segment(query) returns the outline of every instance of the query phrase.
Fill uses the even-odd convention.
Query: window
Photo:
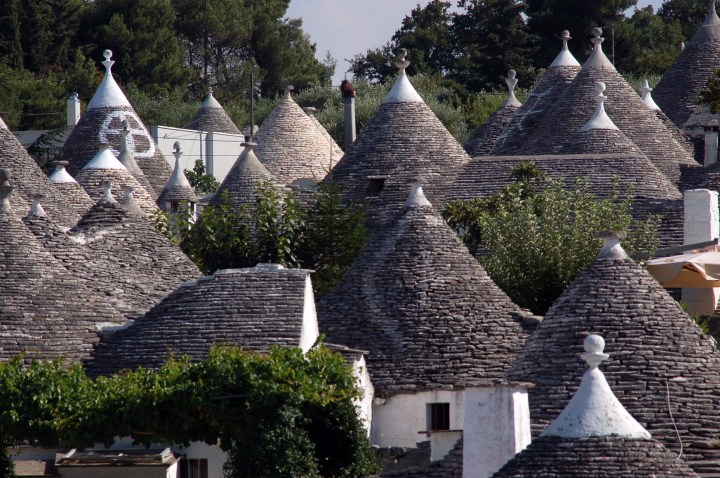
[[[431,403],[427,405],[427,411],[428,431],[446,431],[450,430],[450,403]]]
[[[386,177],[375,177],[371,176],[367,178],[369,181],[368,183],[367,196],[370,197],[378,196],[383,189]]]
[[[189,459],[183,458],[178,462],[179,474],[179,478],[208,478],[208,459]]]

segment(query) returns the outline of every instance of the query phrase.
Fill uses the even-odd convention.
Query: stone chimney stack
[[[355,141],[356,135],[355,112],[355,100],[356,92],[351,82],[346,79],[342,81],[340,88],[343,99],[344,111],[344,147],[345,151]]]
[[[684,244],[694,244],[713,240],[720,237],[720,214],[718,206],[718,192],[705,189],[697,189],[684,191]],[[689,315],[710,315],[714,313],[720,293],[720,288],[707,288],[699,289],[683,288],[682,293],[682,301],[687,304]],[[715,137],[717,142],[717,131]]]
[[[717,163],[718,159],[718,130],[719,132],[718,120],[711,120],[710,123],[705,126],[705,147],[704,166],[707,167]]]
[[[79,98],[78,93],[74,92],[67,100],[67,126],[73,127],[79,122],[81,114],[81,107]]]

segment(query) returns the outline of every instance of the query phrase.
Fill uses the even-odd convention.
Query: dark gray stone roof
[[[317,307],[321,333],[326,333],[329,341],[368,350],[367,365],[377,395],[384,396],[433,389],[444,389],[503,383],[509,368],[538,320],[514,304],[494,283],[430,204],[421,202],[407,207],[401,217],[370,240],[364,252],[335,288],[319,300]]]
[[[53,189],[46,176],[37,164],[28,154],[9,129],[0,127],[0,167],[10,172],[11,181],[15,191],[11,198],[11,202],[16,211],[23,213],[29,210],[28,196],[32,194],[43,194],[45,198],[45,210],[58,222],[69,227],[75,224],[80,216],[73,206],[68,206],[67,201],[59,192]]]
[[[73,222],[72,226],[91,208],[94,202],[88,195],[80,184],[77,183],[74,179],[70,180],[70,175],[64,169],[64,165],[56,165],[56,172],[50,176],[50,182],[51,188],[57,191],[60,195],[65,203],[74,210],[77,216],[77,220]],[[61,175],[55,176],[59,169]]]
[[[176,155],[175,167],[171,176],[157,199],[157,203],[162,209],[165,202],[177,203],[180,202],[189,202],[195,204],[199,202],[198,198],[184,173],[180,160],[182,156],[178,143],[176,143],[176,150],[174,154]]]
[[[195,115],[185,127],[187,129],[227,133],[241,135],[240,131],[218,101],[213,96],[211,88],[201,106]]]
[[[543,154],[556,153],[589,120],[595,109],[595,104],[588,100],[594,96],[594,84],[599,81],[606,84],[608,98],[604,105],[608,115],[617,126],[657,167],[672,182],[676,184],[680,177],[680,165],[696,165],[694,159],[674,139],[654,113],[647,108],[637,94],[614,68],[598,45],[575,78],[556,101],[527,143],[523,154]]]
[[[577,389],[586,367],[578,357],[585,337],[590,333],[602,334],[612,357],[604,365],[604,373],[614,393],[630,414],[660,442],[677,454],[680,448],[668,407],[668,393],[673,417],[682,440],[684,457],[690,466],[698,472],[709,470],[709,476],[718,476],[720,472],[720,448],[715,447],[720,428],[720,376],[715,372],[720,366],[720,354],[712,338],[704,334],[652,276],[625,255],[621,248],[615,248],[609,253],[603,253],[586,268],[550,309],[525,349],[521,352],[510,375],[511,379],[532,381],[536,386],[529,390],[530,414],[533,430],[539,432],[562,411]]]
[[[88,368],[92,374],[110,374],[125,368],[149,367],[158,368],[172,353],[176,357],[189,356],[194,362],[206,358],[210,347],[215,344],[236,345],[248,350],[268,351],[271,346],[299,347],[303,323],[306,281],[310,271],[299,269],[286,269],[271,265],[262,265],[255,268],[222,270],[181,285],[127,329],[119,331],[104,340],[97,348]]]
[[[677,125],[682,127],[698,106],[693,103],[698,98],[701,91],[705,89],[707,80],[715,68],[720,67],[720,21],[715,10],[714,1],[711,5],[705,20],[693,37],[686,45],[675,61],[663,75],[660,81],[654,89],[653,96],[656,102],[667,116]]]
[[[317,128],[314,122],[295,102],[288,91],[265,120],[255,137],[257,145],[256,153],[260,160],[280,183],[287,186],[299,179],[309,179],[319,183],[340,158],[332,154],[333,148],[326,138]]]
[[[634,156],[642,156],[648,159],[631,140],[623,133],[619,130],[605,129],[592,129],[584,131],[577,131],[565,145],[558,151],[562,154],[612,154]],[[657,172],[657,168],[650,163],[653,170]]]
[[[430,201],[438,207],[444,205],[446,193],[460,169],[470,158],[424,102],[384,102],[378,108],[332,172],[332,180],[344,188],[346,199],[365,199],[368,195],[370,178],[386,178],[383,193],[394,185],[400,190],[400,194],[395,196],[395,201],[385,205],[393,211],[398,211],[406,197],[411,181],[421,182]]]
[[[75,361],[85,359],[91,352],[93,343],[98,342],[101,326],[108,324],[120,325],[126,320],[100,296],[93,294],[82,281],[69,273],[36,239],[15,213],[9,203],[0,202],[0,284],[0,359],[7,360],[24,352],[27,360],[60,358]],[[7,197],[13,189],[9,186],[0,186],[0,197]]]
[[[129,318],[135,318],[143,314],[184,281],[194,279],[202,274],[183,252],[156,229],[147,217],[129,211],[119,204],[100,199],[69,233],[71,241],[69,245],[58,238],[44,240],[59,261],[75,275],[87,281],[88,286],[104,297],[106,301]]]
[[[613,181],[617,177],[621,191],[629,186],[633,186],[635,197],[653,199],[678,199],[683,196],[645,156],[631,154],[577,154],[522,156],[491,156],[474,158],[458,175],[449,197],[453,199],[469,199],[488,196],[498,192],[513,181],[510,177],[511,169],[524,161],[534,161],[540,169],[554,179],[564,179],[567,185],[571,185],[576,178],[587,178],[590,191],[601,197],[609,197],[613,187]]]
[[[490,115],[486,121],[480,126],[475,131],[465,144],[464,148],[470,156],[474,156],[489,155],[493,149],[502,133],[512,121],[514,115],[520,107],[515,105],[504,105]]]
[[[251,212],[255,210],[256,194],[256,189],[259,183],[268,183],[273,184],[279,187],[275,181],[273,176],[259,160],[254,151],[255,146],[254,143],[246,143],[244,149],[210,201],[209,205],[217,205],[221,203],[222,195],[226,192],[232,202],[238,207],[242,207]]]
[[[121,201],[123,197],[123,187],[129,187],[134,189],[134,196],[138,204],[146,214],[151,215],[159,209],[152,195],[146,191],[133,175],[127,169],[91,169],[85,168],[76,174],[76,181],[81,185],[93,202],[102,198],[103,194],[103,188],[102,183],[105,181],[112,181],[113,185],[112,193],[117,201]]]
[[[337,163],[344,154],[343,150],[339,146],[335,141],[330,134],[320,122],[315,115],[316,109],[313,107],[307,107],[302,109],[314,124],[318,132],[326,139],[330,146],[332,150],[333,165]]]
[[[493,155],[522,154],[526,150],[527,140],[542,123],[545,115],[562,94],[565,89],[572,81],[580,70],[580,66],[551,66],[539,79],[522,106],[514,114],[510,123],[505,128],[497,140],[492,153]]]
[[[594,478],[598,477],[619,478],[653,477],[660,478],[690,478],[699,476],[673,453],[655,440],[640,440],[615,437],[594,437],[582,439],[571,439],[556,437],[541,437],[533,442],[494,474],[492,478],[528,478],[553,477]]]
[[[74,176],[95,156],[101,144],[108,143],[114,155],[119,155],[123,141],[122,132],[122,121],[126,120],[130,126],[134,158],[153,188],[153,200],[156,195],[155,191],[161,191],[169,178],[172,170],[152,137],[133,109],[127,106],[113,106],[88,109],[82,116],[63,146],[58,159],[68,161],[68,172]]]

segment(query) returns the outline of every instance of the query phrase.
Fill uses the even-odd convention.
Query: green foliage
[[[600,199],[590,192],[586,182],[578,181],[568,187],[561,181],[545,179],[533,163],[526,163],[513,171],[516,182],[492,197],[467,201],[456,201],[447,205],[444,215],[474,254],[479,254],[480,261],[494,281],[518,304],[542,315],[583,268],[596,256],[602,242],[595,234],[604,230],[630,231],[623,245],[629,254],[653,252],[658,245],[657,232],[659,221],[655,216],[642,221],[633,220],[630,206],[633,191],[626,191],[622,198],[616,190],[610,198]]]
[[[78,363],[68,367],[60,361],[25,364],[22,357],[0,364],[0,443],[4,445],[24,442],[36,445],[89,446],[99,441],[111,445],[115,436],[128,436],[147,446],[153,443],[188,443],[192,441],[218,442],[231,456],[227,471],[229,477],[255,476],[270,477],[320,476],[342,478],[369,474],[376,471],[370,446],[352,403],[358,395],[351,372],[341,356],[317,345],[304,356],[299,349],[274,349],[268,354],[252,353],[229,347],[214,347],[206,360],[197,363],[172,359],[156,371],[141,369],[91,381]],[[12,476],[6,452],[0,459],[1,476]],[[337,450],[354,450],[346,454]]]
[[[708,2],[695,0],[664,0],[657,14],[668,22],[675,22],[681,26],[682,34],[687,42],[695,33],[702,23],[708,11]]]
[[[679,45],[683,40],[680,24],[675,21],[668,21],[662,17],[654,15],[651,6],[644,9],[637,9],[631,17],[615,26],[615,41],[616,67],[619,71],[637,74],[661,74],[671,65],[679,53]]]
[[[590,2],[579,2],[575,0],[525,0],[526,7],[525,12],[528,17],[528,25],[531,32],[539,38],[539,47],[534,57],[535,64],[544,67],[550,64],[559,50],[560,43],[558,39],[563,30],[569,30],[575,39],[568,45],[575,58],[584,59],[592,48],[590,33],[593,28],[600,27],[604,29],[604,36],[610,38],[610,26],[616,26],[624,20],[624,11],[636,4],[638,0],[597,0]]]
[[[211,174],[207,174],[205,166],[201,159],[196,160],[192,170],[184,170],[184,173],[190,184],[198,196],[202,196],[213,193],[218,189],[219,184],[216,178]]]
[[[708,104],[712,113],[717,113],[720,109],[720,69],[715,68],[706,83],[706,88],[701,92],[699,97],[696,102],[698,104]]]
[[[364,209],[358,204],[344,205],[341,200],[341,190],[332,183],[321,186],[314,196],[314,201],[303,210],[292,192],[279,192],[269,184],[259,184],[256,192],[257,198],[253,211],[236,207],[225,190],[220,204],[205,207],[199,220],[191,225],[189,215],[184,214],[169,216],[160,212],[152,218],[157,228],[181,247],[203,272],[212,273],[219,269],[251,267],[264,262],[279,263],[289,267],[301,267],[314,270],[313,282],[316,295],[322,295],[332,288],[361,253],[366,241]]]
[[[148,125],[162,125],[179,128],[184,128],[190,121],[200,107],[200,101],[188,101],[184,100],[185,88],[165,89],[148,91],[140,88],[133,83],[123,87],[126,96],[140,117]]]

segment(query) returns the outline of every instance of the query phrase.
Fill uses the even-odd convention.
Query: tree
[[[654,15],[652,5],[644,9],[636,9],[632,17],[616,25],[615,30],[615,38],[616,68],[624,73],[632,73],[637,75],[656,74],[661,74],[672,64],[679,53],[678,45],[683,41],[681,26],[674,20],[667,21],[660,16]]]
[[[517,304],[542,316],[581,270],[587,266],[597,255],[601,242],[594,234],[604,230],[620,230],[630,232],[623,246],[629,253],[652,253],[657,246],[658,219],[654,216],[639,222],[633,219],[631,209],[631,190],[623,198],[616,192],[609,198],[600,199],[590,192],[586,182],[579,180],[569,186],[560,181],[545,179],[534,163],[524,163],[512,172],[516,182],[490,198],[452,202],[445,207],[444,216],[480,261],[490,276]]]
[[[97,0],[89,13],[88,24],[94,26],[89,29],[89,39],[95,46],[92,57],[98,59],[102,57],[103,50],[109,49],[114,52],[113,59],[119,60],[113,68],[113,73],[126,82],[131,82],[142,88],[153,88],[159,90],[186,85],[191,72],[185,65],[185,53],[174,30],[175,13],[171,3],[166,0]]]
[[[675,21],[681,26],[683,38],[687,41],[693,36],[703,22],[708,11],[708,2],[699,0],[664,0],[657,14],[668,22]],[[674,45],[677,48],[679,44]]]
[[[202,196],[213,193],[218,189],[219,184],[216,178],[211,174],[207,174],[204,162],[200,159],[196,160],[192,170],[184,170],[184,173],[197,195]]]
[[[392,37],[393,44],[408,50],[408,59],[411,63],[407,71],[409,75],[421,74],[430,76],[435,75],[445,76],[452,68],[454,63],[453,50],[453,41],[451,29],[452,23],[452,16],[449,12],[452,3],[441,0],[433,0],[424,7],[418,6],[411,11],[410,15],[404,18],[401,27]]]
[[[183,39],[187,49],[189,65],[200,73],[201,91],[197,92],[204,96],[209,86],[236,84],[232,72],[246,62],[250,55],[248,46],[252,30],[251,18],[244,10],[244,0],[209,0],[201,2],[194,0],[174,0],[173,4],[177,13],[176,30]]]
[[[706,88],[702,91],[700,93],[699,97],[696,102],[698,104],[708,104],[712,113],[716,113],[720,111],[720,69],[715,68],[706,83]]]
[[[560,43],[558,39],[563,30],[569,30],[575,39],[568,45],[576,58],[581,59],[585,58],[591,49],[590,34],[594,27],[608,28],[620,24],[624,19],[624,11],[637,4],[637,0],[597,0],[590,2],[580,2],[576,0],[526,0],[527,7],[528,25],[531,32],[539,38],[539,48],[534,56],[535,64],[544,67],[550,64],[559,51]]]
[[[20,30],[20,0],[0,0],[0,62],[14,68],[22,68],[23,64],[23,57]]]
[[[536,75],[530,59],[536,50],[535,43],[536,39],[531,35],[522,14],[525,4],[516,0],[460,0],[458,5],[465,9],[466,13],[457,15],[453,27],[456,44],[455,49],[457,61],[450,76],[470,91],[479,91],[484,88],[494,88],[507,73],[508,69],[516,69],[521,86],[527,87],[533,85]]]
[[[100,442],[110,446],[116,436],[131,437],[142,444],[204,441],[209,444],[219,444],[230,456],[226,471],[228,477],[292,478],[296,476],[338,478],[369,475],[377,471],[372,450],[353,404],[358,395],[352,374],[341,356],[319,345],[303,355],[299,349],[273,349],[267,354],[246,352],[232,347],[213,347],[204,361],[191,364],[187,359],[171,359],[158,370],[139,369],[93,380],[86,376],[80,363],[69,367],[61,361],[36,361],[26,366],[22,357],[0,364],[0,438],[4,453],[0,455],[0,476],[15,476],[6,450],[8,445],[22,443],[84,447]]]

